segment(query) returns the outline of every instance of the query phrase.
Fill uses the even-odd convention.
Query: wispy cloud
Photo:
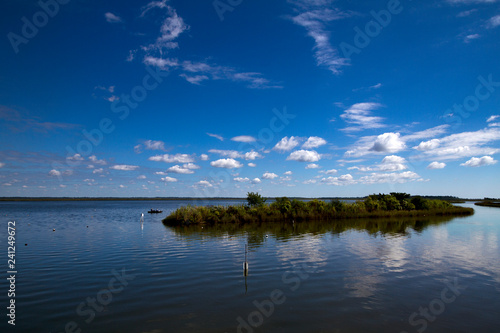
[[[56,122],[49,122],[43,121],[38,117],[31,116],[25,112],[21,112],[11,108],[4,106],[0,105],[0,118],[9,128],[13,132],[18,132],[33,131],[41,133],[48,133],[59,130],[72,130],[76,128],[80,127],[80,125],[68,123]]]
[[[372,116],[372,112],[377,109],[383,106],[378,103],[357,103],[348,108],[340,117],[347,123],[351,125],[341,130],[348,132],[352,132],[359,131],[367,129],[373,129],[387,127],[383,122],[384,118],[375,116]]]
[[[133,171],[139,169],[139,166],[131,165],[115,165],[110,167],[110,169],[116,170],[127,171]]]
[[[159,161],[167,163],[190,163],[195,161],[195,159],[193,155],[183,154],[177,154],[173,155],[167,154],[163,154],[165,155],[156,155],[148,158],[148,160],[153,161]]]
[[[231,138],[231,140],[237,142],[241,142],[246,143],[255,142],[256,140],[253,136],[243,135],[239,136],[238,136]]]
[[[244,153],[238,151],[232,150],[226,150],[212,149],[208,151],[210,152],[209,153],[217,154],[223,157],[228,157],[234,159],[239,158],[243,158],[246,160],[253,160],[264,157],[259,153],[254,151],[252,151]]]
[[[500,15],[496,15],[488,20],[487,27],[490,28],[495,28],[499,26],[500,26]]]
[[[213,137],[221,141],[224,141],[224,138],[221,136],[217,134],[207,133],[206,133],[208,136]]]
[[[318,66],[325,67],[335,74],[339,74],[344,66],[348,66],[348,61],[339,55],[339,51],[332,46],[328,24],[332,22],[352,16],[350,13],[331,7],[333,1],[325,0],[305,1],[307,0],[299,0],[297,1],[288,1],[295,6],[295,9],[300,13],[291,19],[296,24],[305,28],[309,37],[313,38],[315,43],[314,50],[314,56]]]
[[[110,12],[108,12],[104,14],[105,18],[108,23],[119,23],[123,21],[122,18]]]

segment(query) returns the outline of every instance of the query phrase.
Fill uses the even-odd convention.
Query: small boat
[[[162,212],[162,210],[154,209],[152,209],[148,211],[148,213],[153,214],[163,213]]]

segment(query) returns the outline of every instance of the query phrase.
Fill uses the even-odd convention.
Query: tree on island
[[[266,199],[259,194],[257,193],[252,192],[248,192],[247,195],[247,201],[249,206],[252,207],[257,207],[265,205]]]

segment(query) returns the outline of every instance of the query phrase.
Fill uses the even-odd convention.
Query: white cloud
[[[77,161],[83,161],[84,159],[80,154],[76,154],[72,156],[68,156],[66,159],[68,160]]]
[[[307,141],[302,145],[302,148],[307,149],[316,148],[321,146],[327,144],[327,141],[320,137],[312,136],[313,137],[309,137]]]
[[[171,177],[165,177],[160,179],[162,180],[161,181],[169,183],[167,182],[175,182],[179,181],[175,178]]]
[[[52,176],[57,176],[57,177],[61,176],[61,172],[55,169],[53,169],[49,171],[49,175]]]
[[[151,51],[153,50],[160,51],[163,49],[171,49],[177,47],[177,43],[173,42],[185,31],[189,29],[189,26],[185,24],[184,20],[180,17],[174,9],[166,4],[165,2],[153,1],[144,7],[140,17],[144,17],[146,13],[150,10],[154,8],[158,8],[167,9],[167,16],[163,21],[160,30],[160,35],[155,42],[147,46],[143,46],[142,48],[147,51]]]
[[[420,151],[426,151],[430,150],[435,149],[439,146],[440,142],[440,140],[438,139],[433,139],[431,140],[423,142],[422,142],[417,146],[412,148],[419,150]]]
[[[430,163],[427,167],[427,169],[442,169],[446,167],[446,164],[444,163],[435,161],[435,162]]]
[[[122,19],[118,16],[110,12],[106,12],[104,16],[105,16],[107,22],[112,23],[118,23],[122,22]]]
[[[235,159],[238,158],[243,158],[243,156],[240,152],[232,150],[224,150],[212,149],[208,152],[211,153],[217,154],[223,157],[227,157]]]
[[[411,181],[421,180],[420,176],[414,172],[410,171],[406,171],[401,173],[373,173],[370,175],[359,178],[359,182],[365,184],[388,183],[405,183]]]
[[[304,168],[307,169],[316,169],[320,167],[318,164],[312,163],[310,164],[309,164]]]
[[[200,169],[201,167],[193,163],[186,163],[188,164],[184,164],[183,167],[184,168],[192,170]]]
[[[496,159],[495,161],[491,156],[484,156],[480,158],[472,157],[471,159],[464,163],[460,164],[461,166],[470,167],[478,167],[492,165],[497,163]]]
[[[5,163],[1,163],[0,161],[0,168],[4,167],[6,164]]]
[[[207,154],[201,154],[200,156],[200,160],[205,161],[207,161],[209,158]]]
[[[234,168],[240,168],[244,165],[237,161],[232,158],[227,158],[229,159],[220,159],[216,161],[210,162],[211,166],[221,168],[233,169]]]
[[[249,182],[250,180],[249,178],[245,177],[246,178],[237,177],[233,179],[235,180],[233,181],[240,182]]]
[[[221,141],[224,141],[224,138],[221,136],[217,134],[207,133],[206,133],[208,136],[213,137]]]
[[[414,156],[415,159],[421,159],[457,160],[466,157],[470,157],[480,155],[492,155],[500,151],[500,149],[485,146],[492,143],[492,142],[500,140],[500,128],[494,127],[488,127],[488,128],[472,132],[465,132],[453,134],[436,140],[438,140],[439,145],[431,144],[432,140],[430,141],[421,143],[418,147],[424,146],[431,149],[422,151],[420,155]]]
[[[203,180],[198,182],[197,181],[196,185],[199,185],[207,187],[212,187],[213,185],[209,182],[205,180]]]
[[[261,180],[258,178],[254,178],[252,181],[253,184],[256,184],[261,183]]]
[[[102,165],[106,165],[107,163],[104,159],[100,160],[94,155],[91,156],[90,155],[88,159],[94,163],[95,164]]]
[[[102,168],[97,168],[99,169],[94,169],[93,172],[93,174],[102,173],[104,172],[104,169]]]
[[[247,165],[250,167],[255,167],[258,166],[254,163],[248,163]]]
[[[406,162],[406,160],[402,157],[394,155],[390,155],[392,156],[386,156],[378,167],[379,170],[384,171],[399,171],[407,169]]]
[[[195,172],[188,168],[182,167],[179,165],[175,165],[167,169],[168,174],[169,173],[186,174],[192,174]]]
[[[386,152],[391,153],[398,152],[405,149],[405,144],[400,137],[400,133],[385,133],[378,136],[370,150],[377,152]]]
[[[353,105],[348,109],[340,116],[344,121],[350,125],[342,130],[347,132],[360,131],[366,129],[372,129],[386,127],[386,125],[382,123],[384,118],[371,115],[373,110],[379,109],[382,105],[378,103],[358,103]]]
[[[296,147],[300,142],[299,143],[299,138],[292,136],[290,138],[286,137],[282,138],[273,148],[273,150],[281,152],[284,152],[289,151]]]
[[[165,143],[162,141],[146,140],[148,141],[144,141],[144,143],[145,149],[150,150],[164,150],[165,148]]]
[[[315,43],[314,49],[315,53],[315,59],[318,66],[327,67],[333,74],[340,74],[341,68],[348,65],[348,60],[339,55],[338,51],[331,45],[330,38],[330,33],[327,29],[326,25],[333,21],[339,20],[350,16],[350,14],[341,11],[331,6],[331,1],[320,0],[322,1],[295,1],[293,2],[301,13],[291,19],[296,24],[305,28],[309,37],[313,38]]]
[[[477,34],[469,34],[464,37],[464,42],[467,43],[468,43],[473,40],[477,39],[481,37],[481,35]]]
[[[487,120],[488,123],[491,122],[495,121],[496,119],[500,118],[500,116],[498,115],[494,115],[490,116]]]
[[[293,152],[287,157],[287,160],[292,160],[302,162],[316,162],[320,160],[322,156],[315,151],[311,150],[298,150]]]
[[[144,175],[139,175],[137,178],[137,179],[142,180],[148,178]]]
[[[324,172],[326,175],[335,174],[338,172],[336,169],[331,169],[329,170],[328,170]]]
[[[158,155],[148,158],[148,160],[155,161],[161,161],[167,163],[188,163],[196,161],[192,155],[184,154],[177,154],[173,155],[165,154],[163,155]]]
[[[146,65],[157,67],[163,70],[167,70],[170,68],[178,67],[179,65],[177,59],[163,58],[161,58],[153,56],[146,56],[142,62]]]
[[[127,186],[120,184],[122,185],[119,185],[120,188],[126,188]]]
[[[330,177],[324,178],[320,181],[328,185],[344,186],[345,185],[355,184],[356,182],[350,174],[346,174],[338,177]]]
[[[267,172],[263,174],[262,178],[265,179],[273,179],[278,177],[278,175],[274,173],[271,173]]]
[[[233,141],[238,142],[242,142],[246,143],[255,142],[256,140],[254,137],[246,135],[241,135],[243,136],[237,136],[230,139]]]
[[[496,15],[488,20],[488,27],[490,28],[494,28],[500,26],[500,15]]]
[[[309,180],[304,181],[301,183],[306,184],[314,184],[318,181],[314,179],[311,179]]]
[[[111,166],[110,169],[125,171],[133,171],[138,169],[139,167],[140,166],[128,165],[113,165],[115,166]]]
[[[294,173],[291,171],[287,171],[283,174],[286,175],[291,175]]]
[[[262,158],[263,157],[260,153],[253,151],[252,151],[244,154],[245,161],[246,160],[254,160],[258,158]]]

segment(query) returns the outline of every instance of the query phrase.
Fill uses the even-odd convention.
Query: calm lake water
[[[500,209],[474,206],[476,213],[472,217],[408,221],[349,221],[353,228],[346,227],[345,222],[300,224],[285,223],[238,228],[165,227],[160,220],[174,209],[191,201],[119,201],[97,202],[20,202],[0,203],[1,221],[0,242],[3,253],[3,277],[0,281],[2,317],[0,324],[1,332],[196,332],[500,332]],[[7,304],[7,222],[16,220],[16,330],[7,323],[6,309]],[[243,276],[244,244],[248,244],[249,276]],[[164,210],[158,215],[145,214],[152,207]],[[145,213],[144,223],[140,223],[140,213]],[[205,204],[233,204],[213,201]]]

